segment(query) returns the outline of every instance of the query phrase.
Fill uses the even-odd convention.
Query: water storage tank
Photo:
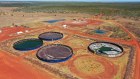
[[[122,51],[123,53],[123,48],[120,46],[114,43],[106,42],[93,42],[95,43],[91,43],[88,47],[88,48],[90,51],[95,53],[99,55],[102,55],[110,57],[115,57],[119,56],[123,54]]]
[[[39,39],[49,41],[59,40],[59,39],[63,38],[63,34],[59,32],[47,32],[43,33],[39,35]]]
[[[26,39],[20,40],[14,43],[13,46],[14,49],[22,51],[34,50],[34,49],[38,48],[43,45],[43,41],[39,39],[33,38],[29,38],[31,39]]]
[[[43,61],[53,63],[62,62],[67,60],[72,57],[73,53],[73,50],[68,46],[60,44],[50,44],[52,45],[48,45],[43,47],[39,49],[36,55],[38,59],[42,60]]]

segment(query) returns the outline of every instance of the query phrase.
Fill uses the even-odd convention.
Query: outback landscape
[[[0,79],[139,79],[140,77],[140,2],[124,3],[113,3],[79,2],[46,2],[28,1],[24,2],[12,1],[0,1],[0,64]]]

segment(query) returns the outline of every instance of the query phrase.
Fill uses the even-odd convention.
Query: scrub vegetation
[[[127,17],[125,16],[132,17],[139,17],[140,15],[140,5],[139,5],[140,3],[95,3],[89,2],[91,3],[87,2],[19,2],[21,3],[17,2],[11,2],[13,3],[5,2],[0,2],[0,6],[5,7],[18,7],[20,8],[13,10],[17,12],[17,11],[32,12],[39,12],[56,13],[79,13],[96,14],[103,14],[108,16],[112,15],[110,16],[122,16]]]

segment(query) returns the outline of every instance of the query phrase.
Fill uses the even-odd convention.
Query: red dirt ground
[[[32,29],[28,28],[27,28],[19,26],[17,27],[5,27],[0,29],[1,31],[2,29],[2,33],[0,33],[0,41],[2,41],[15,37],[15,35],[11,36],[9,35],[15,34],[20,31],[24,32],[25,34],[25,30],[31,31],[30,30]]]
[[[47,79],[45,78],[50,79],[55,79],[53,78],[57,79],[58,78],[53,75],[48,73],[43,74],[45,73],[41,72],[40,72],[36,70],[33,68],[32,67],[32,66],[27,64],[22,60],[16,57],[12,56],[8,55],[10,54],[5,54],[8,52],[0,51],[0,64],[1,62],[0,67],[0,79]]]
[[[78,21],[69,21],[63,22],[60,24],[64,25],[75,26],[85,26],[90,24],[93,25],[99,25],[104,22],[97,20],[92,20],[88,19],[86,20],[79,20],[79,22],[78,23],[74,23]]]
[[[103,21],[97,20],[92,20],[88,19],[87,22],[88,20],[89,24],[94,25],[99,25],[103,23]]]

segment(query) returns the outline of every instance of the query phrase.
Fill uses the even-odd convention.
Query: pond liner
[[[23,39],[18,41],[13,44],[13,48],[16,50],[23,51],[27,51],[36,49],[42,46],[43,45],[43,41],[39,39],[35,38],[31,38],[27,39]]]
[[[54,23],[61,21],[64,21],[66,19],[60,19],[56,20],[52,20],[44,21],[42,22]]]
[[[91,51],[93,53],[95,53],[95,51],[97,55],[99,51],[98,52],[90,48],[91,45],[97,43],[104,43],[111,44],[118,47],[119,49],[120,47],[121,53],[120,54],[124,51],[122,47],[119,45],[114,43],[108,42],[94,42],[90,44],[89,43],[88,50]],[[98,54],[102,55],[102,54],[106,55],[109,55],[105,53],[102,52],[102,51]],[[101,54],[100,54],[100,53],[101,53]]]
[[[59,44],[51,44],[46,46],[45,46],[41,48],[37,51],[36,56],[39,60],[50,63],[57,63],[66,61],[72,57],[73,53],[73,51],[71,47],[65,45]]]
[[[38,36],[39,39],[47,41],[52,41],[59,40],[63,38],[63,34],[59,32],[45,32],[41,34]]]
[[[95,30],[95,33],[100,34],[105,34],[107,32],[103,30]]]

